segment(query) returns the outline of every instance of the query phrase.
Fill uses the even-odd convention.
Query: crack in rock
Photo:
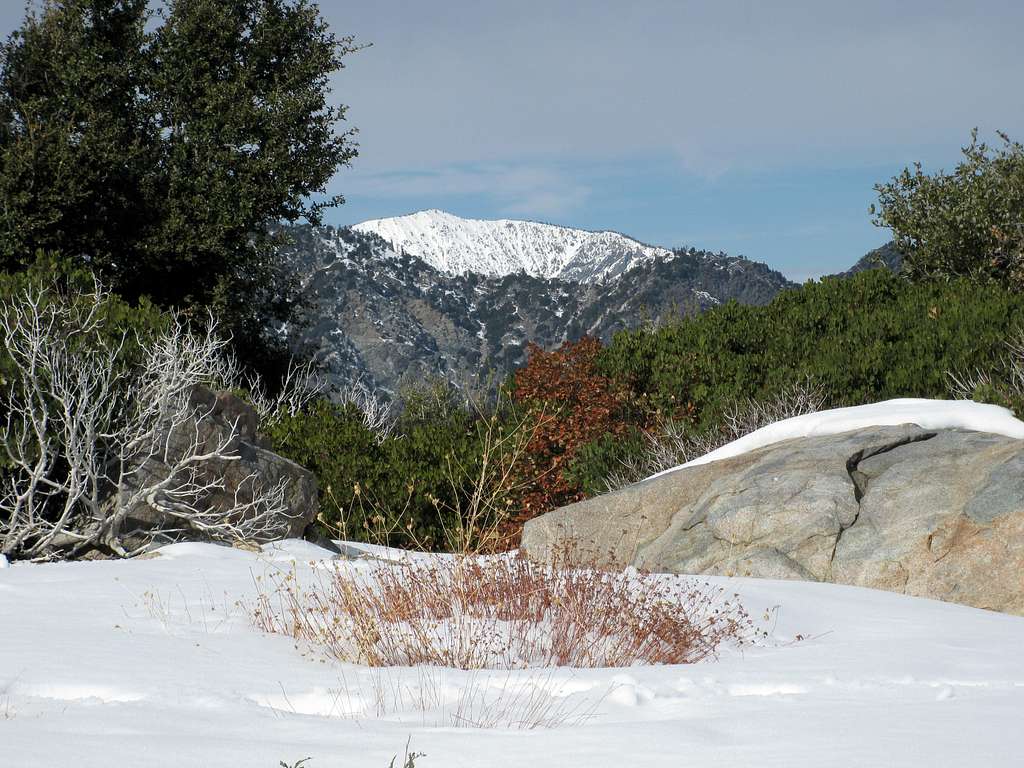
[[[860,463],[870,458],[881,455],[910,444],[927,441],[937,436],[938,432],[923,432],[906,436],[889,443],[864,449],[855,453],[846,460],[846,470],[854,487],[854,497],[858,507],[853,519],[848,525],[841,525],[836,537],[830,561],[830,569],[835,558],[839,543],[844,533],[856,524],[860,515],[860,504],[867,491],[869,477],[859,470]]]

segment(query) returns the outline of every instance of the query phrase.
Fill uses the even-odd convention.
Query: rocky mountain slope
[[[701,251],[654,249],[613,233],[589,233],[522,222],[521,233],[542,233],[529,251],[523,243],[502,251],[501,261],[485,262],[475,244],[456,253],[452,247],[428,260],[410,253],[411,238],[395,249],[370,227],[334,228],[293,227],[289,231],[294,242],[287,250],[303,280],[303,316],[293,332],[293,342],[323,360],[336,387],[359,378],[367,387],[394,393],[405,383],[440,377],[468,387],[490,375],[503,376],[525,360],[528,341],[548,348],[589,333],[607,340],[614,332],[674,313],[700,310],[734,298],[744,303],[764,303],[792,283],[779,273],[749,260]],[[555,230],[567,233],[563,241],[553,243],[545,238]],[[612,236],[626,241],[618,252]],[[468,222],[462,232],[470,231],[480,222]],[[587,279],[568,278],[583,273]]]
[[[898,272],[902,269],[904,257],[895,247],[893,242],[889,242],[867,253],[848,270],[837,274],[838,277],[846,277],[870,269],[883,268]]]

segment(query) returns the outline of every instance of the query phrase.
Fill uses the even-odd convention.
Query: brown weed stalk
[[[398,564],[340,564],[308,585],[300,585],[293,572],[278,581],[276,591],[261,593],[254,614],[256,625],[266,631],[286,634],[339,660],[373,667],[431,665],[465,669],[520,669],[536,667],[625,667],[637,664],[689,664],[715,656],[724,642],[744,643],[752,634],[752,622],[740,604],[709,584],[681,583],[631,570],[618,572],[535,563],[520,555],[487,558],[455,557],[409,560]]]

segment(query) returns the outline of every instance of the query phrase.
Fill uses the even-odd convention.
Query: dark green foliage
[[[903,172],[888,183],[875,186],[879,196],[878,208],[872,207],[876,225],[893,229],[895,249],[905,256],[904,268],[912,279],[948,279],[966,275],[977,280],[994,281],[1019,289],[1024,288],[1024,147],[1001,133],[1002,147],[993,149],[978,141],[975,129],[969,146],[963,149],[964,160],[950,173],[924,174],[919,163]]]
[[[154,119],[145,106],[141,87],[146,67],[142,51],[145,38],[146,0],[78,0],[64,3],[47,3],[41,16],[30,13],[22,28],[14,33],[0,50],[0,197],[5,202],[0,213],[0,268],[6,271],[27,266],[37,250],[58,251],[77,260],[88,258],[108,267],[121,255],[121,269],[130,269],[137,255],[119,250],[117,238],[132,233],[127,245],[141,237],[152,192],[139,183],[155,160]]]
[[[391,434],[381,439],[364,426],[361,412],[352,405],[340,406],[321,399],[296,417],[285,417],[268,431],[274,450],[313,471],[319,480],[321,495],[320,524],[329,535],[398,546],[442,547],[445,543],[444,524],[451,524],[456,510],[465,509],[482,456],[484,440],[481,416],[453,401],[445,392],[435,389],[406,392],[403,413]]]
[[[968,280],[915,285],[884,270],[870,270],[847,279],[828,279],[780,294],[772,303],[761,307],[730,304],[657,330],[619,333],[600,358],[599,366],[604,374],[627,383],[636,397],[665,418],[689,411],[698,428],[713,426],[730,405],[747,399],[768,400],[784,386],[808,376],[830,393],[837,405],[861,404],[897,397],[946,397],[948,386],[946,371],[988,368],[1002,353],[1004,343],[1024,320],[1024,298],[994,285],[980,285]]]
[[[565,472],[567,479],[580,487],[585,497],[592,497],[608,490],[608,478],[621,472],[623,461],[646,450],[642,432],[634,426],[622,436],[605,435],[598,439],[584,445]]]
[[[109,342],[124,340],[121,356],[127,366],[137,362],[141,345],[167,327],[168,318],[160,309],[144,298],[134,305],[111,293],[101,307],[99,335]],[[92,275],[88,270],[74,265],[71,261],[54,256],[40,253],[23,271],[12,273],[0,272],[0,305],[5,304],[31,286],[46,288],[44,298],[51,295],[54,300],[72,293],[89,292],[96,286]],[[9,361],[5,349],[0,348],[0,387],[6,384]]]
[[[354,500],[354,490],[357,485],[376,486],[380,478],[382,452],[373,435],[363,424],[361,415],[354,406],[338,406],[321,399],[297,416],[285,416],[266,431],[275,451],[314,472],[320,485],[321,518],[333,527],[339,525],[343,512],[349,517],[352,513],[350,507]],[[357,535],[364,519],[349,520],[348,525]]]
[[[242,354],[257,358],[266,322],[289,314],[296,283],[279,258],[268,225],[305,218],[317,222],[321,208],[341,203],[340,195],[309,204],[310,197],[322,194],[335,171],[355,155],[351,132],[339,132],[345,108],[327,105],[328,77],[342,67],[342,57],[353,50],[351,39],[334,36],[309,0],[170,0],[154,15],[147,0],[52,0],[30,14],[0,50],[0,270],[20,270],[38,249],[59,253],[96,271],[113,289],[131,302],[146,294],[159,305],[194,310],[213,307],[239,340]]]
[[[582,447],[567,473],[589,496],[605,491],[607,478],[621,473],[624,464],[648,451],[640,431],[674,419],[699,443],[723,432],[725,414],[750,401],[773,402],[797,381],[813,381],[836,406],[864,404],[899,397],[948,398],[951,382],[947,372],[987,372],[970,394],[978,400],[1000,404],[1021,412],[1024,400],[1010,382],[1013,378],[1006,368],[1007,343],[1024,324],[1024,296],[991,283],[981,284],[968,279],[914,284],[886,270],[867,270],[846,279],[832,278],[784,292],[766,306],[745,306],[733,302],[698,316],[687,317],[665,327],[618,333],[598,359],[598,371],[628,388],[631,401],[639,405],[633,429],[623,438],[602,437]]]

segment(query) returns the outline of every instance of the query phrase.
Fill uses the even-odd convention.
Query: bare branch
[[[307,405],[326,391],[326,379],[313,361],[296,364],[294,360],[290,361],[283,381],[277,394],[272,397],[268,395],[263,382],[256,376],[249,372],[243,372],[233,355],[225,356],[225,362],[219,376],[223,387],[230,389],[235,388],[245,390],[248,394],[248,399],[259,416],[261,424],[268,426],[273,425],[285,416],[294,417]]]
[[[0,448],[7,465],[0,490],[0,554],[43,560],[99,548],[124,556],[154,539],[171,540],[198,533],[207,538],[228,541],[276,538],[288,525],[284,482],[263,488],[255,475],[242,478],[230,492],[225,473],[239,458],[239,423],[212,424],[213,407],[194,396],[198,388],[217,383],[233,363],[226,361],[227,344],[212,316],[201,331],[191,330],[180,316],[171,316],[167,329],[150,340],[140,340],[143,362],[130,368],[124,361],[125,336],[110,340],[102,315],[110,294],[97,282],[89,291],[71,290],[63,294],[58,286],[36,285],[0,304],[0,335],[14,368],[13,378],[0,393],[0,412],[5,414],[5,435]],[[156,518],[143,534],[138,525],[126,532],[124,525],[144,507]],[[130,533],[134,540],[129,551],[124,538]]]
[[[352,405],[361,413],[363,425],[374,435],[377,442],[381,443],[394,433],[395,426],[395,415],[392,402],[381,399],[378,395],[370,391],[361,381],[356,380],[343,389],[334,393],[332,399],[340,405]]]
[[[1024,328],[1017,328],[1004,343],[1005,352],[992,367],[986,370],[979,368],[971,370],[946,370],[947,390],[952,399],[971,400],[982,390],[1001,390],[1006,394],[1019,398],[1024,396]]]

